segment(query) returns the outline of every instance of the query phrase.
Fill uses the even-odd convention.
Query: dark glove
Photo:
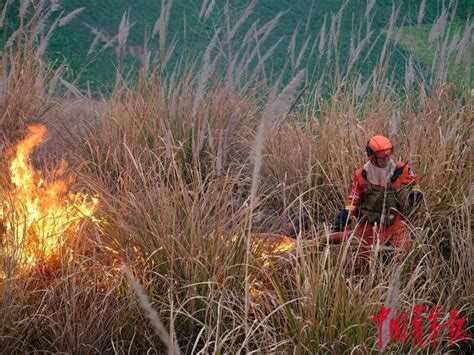
[[[409,206],[412,207],[413,207],[419,204],[421,201],[423,197],[423,194],[420,192],[416,191],[409,193]]]
[[[336,233],[337,232],[343,231],[347,224],[347,221],[349,217],[349,211],[346,209],[344,209],[340,211],[333,224],[333,229]]]

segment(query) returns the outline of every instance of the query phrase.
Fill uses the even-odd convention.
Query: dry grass
[[[352,55],[344,69],[336,63],[339,13],[330,19],[314,44],[322,66],[326,61],[327,73],[300,95],[303,71],[284,89],[283,75],[271,81],[263,66],[266,56],[260,49],[279,17],[261,27],[251,26],[239,48],[233,40],[253,5],[239,18],[216,33],[201,61],[183,60],[173,73],[163,72],[163,58],[157,58],[157,67],[144,70],[133,88],[118,74],[115,94],[96,102],[82,95],[76,104],[56,87],[62,72],[48,72],[30,32],[44,16],[25,15],[19,34],[1,53],[1,73],[0,123],[2,130],[1,193],[9,189],[6,151],[32,121],[48,124],[57,149],[46,149],[35,159],[44,166],[66,156],[81,188],[98,195],[101,202],[101,225],[84,227],[75,238],[78,242],[52,262],[26,275],[10,270],[0,282],[0,347],[5,352],[150,352],[218,353],[250,352],[341,353],[352,350],[364,353],[377,351],[377,329],[370,318],[385,301],[411,313],[414,304],[435,305],[450,312],[456,306],[473,324],[472,203],[468,196],[472,177],[472,100],[469,87],[446,83],[444,72],[428,81],[414,67],[405,89],[396,89],[394,77],[388,69],[392,44],[388,43],[369,79],[354,75],[368,37],[354,37]],[[342,205],[354,170],[365,160],[363,149],[369,135],[384,132],[394,140],[398,159],[411,161],[420,174],[425,197],[422,209],[407,223],[417,243],[401,267],[374,256],[369,271],[357,270],[352,241],[335,248],[318,241]],[[298,234],[293,250],[264,258],[256,245],[263,237],[256,232],[283,233],[290,227]],[[170,0],[153,31],[160,36],[160,47],[165,47]],[[450,351],[448,330],[440,331],[437,352]],[[410,344],[392,343],[386,349],[396,352],[419,351]],[[293,48],[294,61],[287,66],[296,74],[304,48]],[[128,17],[124,16],[119,37],[119,48],[125,47]],[[389,281],[398,277],[399,287],[387,296]],[[200,16],[207,16],[215,2],[203,3]],[[0,249],[1,265],[8,265],[7,258]],[[423,353],[430,346],[426,329]],[[370,3],[364,21],[370,22]],[[121,264],[127,265],[127,276],[122,274]]]

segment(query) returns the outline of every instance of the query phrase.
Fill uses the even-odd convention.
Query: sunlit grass
[[[3,89],[0,101],[1,149],[0,158],[0,195],[9,190],[8,152],[32,122],[45,123],[51,132],[49,145],[32,157],[35,167],[46,170],[62,158],[69,159],[69,172],[77,178],[74,186],[99,197],[101,224],[80,227],[73,245],[50,262],[41,264],[27,275],[16,272],[11,259],[0,252],[0,263],[5,271],[0,282],[0,346],[4,352],[141,352],[227,353],[246,352],[275,353],[333,353],[378,351],[377,328],[371,317],[388,300],[400,310],[412,311],[414,304],[437,305],[448,312],[457,307],[468,320],[473,318],[471,178],[472,100],[468,81],[451,83],[444,67],[426,77],[414,67],[414,75],[403,80],[388,69],[393,47],[389,40],[370,77],[359,76],[358,66],[371,42],[357,36],[357,29],[370,27],[369,17],[354,28],[353,54],[345,68],[326,58],[337,58],[340,15],[328,19],[327,32],[315,41],[315,51],[326,73],[310,86],[311,68],[287,67],[295,77],[287,83],[269,74],[263,65],[273,52],[260,52],[259,43],[267,40],[279,17],[246,33],[249,41],[238,47],[230,40],[239,30],[239,19],[248,15],[228,16],[229,26],[218,29],[200,58],[184,58],[171,74],[161,65],[172,50],[164,47],[132,86],[118,69],[114,94],[97,100],[63,80],[61,70],[49,70],[30,32],[42,15],[28,21],[9,51],[1,52],[1,82]],[[407,223],[416,245],[398,270],[397,262],[375,255],[365,270],[356,263],[357,242],[352,238],[337,246],[327,244],[329,225],[343,204],[354,170],[365,161],[364,147],[369,136],[376,133],[387,134],[395,143],[397,159],[412,162],[420,175],[425,198],[421,209]],[[388,349],[395,352],[429,352],[428,332],[423,350],[393,342]],[[448,329],[439,334],[438,353],[450,351]],[[123,47],[130,26],[125,16],[120,35]],[[168,33],[164,19],[157,25],[157,33]],[[307,53],[296,46],[294,52]]]

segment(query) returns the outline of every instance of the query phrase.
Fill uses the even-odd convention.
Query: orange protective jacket
[[[364,194],[368,189],[370,185],[369,181],[367,179],[367,173],[363,167],[355,171],[351,189],[347,200],[345,209],[348,211],[351,216],[357,216],[359,207],[364,198]],[[388,186],[392,186],[397,190],[405,186],[408,188],[410,193],[416,192],[421,194],[421,190],[419,186],[419,178],[417,174],[411,166],[411,165],[400,162],[397,162],[395,171],[403,167],[400,175],[394,182],[390,182]]]

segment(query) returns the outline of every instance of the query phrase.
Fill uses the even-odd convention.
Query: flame
[[[252,235],[252,248],[256,257],[262,261],[261,267],[261,271],[268,272],[272,272],[271,270],[277,267],[275,256],[283,256],[293,251],[296,247],[296,241],[288,236],[269,233],[265,233],[261,234],[257,233]],[[250,293],[253,300],[257,300],[264,292],[266,288],[264,284],[263,280],[255,279],[250,284]]]
[[[272,234],[255,234],[252,236],[253,240],[253,248],[256,249],[256,253],[259,258],[266,259],[272,256],[285,253],[293,250],[296,246],[296,241],[293,239],[284,235]]]
[[[66,239],[79,229],[80,223],[86,216],[95,221],[94,214],[98,205],[98,200],[82,193],[69,193],[68,183],[72,182],[71,178],[66,180],[61,178],[64,174],[67,165],[63,161],[52,173],[50,179],[46,179],[45,174],[33,168],[30,161],[30,156],[33,150],[44,142],[47,130],[43,125],[28,126],[28,134],[26,138],[17,143],[14,156],[10,163],[11,189],[3,198],[3,207],[0,213],[0,222],[3,226],[2,237],[7,243],[3,242],[3,253],[10,257],[14,257],[23,266],[31,266],[40,261],[45,261],[58,254]]]

